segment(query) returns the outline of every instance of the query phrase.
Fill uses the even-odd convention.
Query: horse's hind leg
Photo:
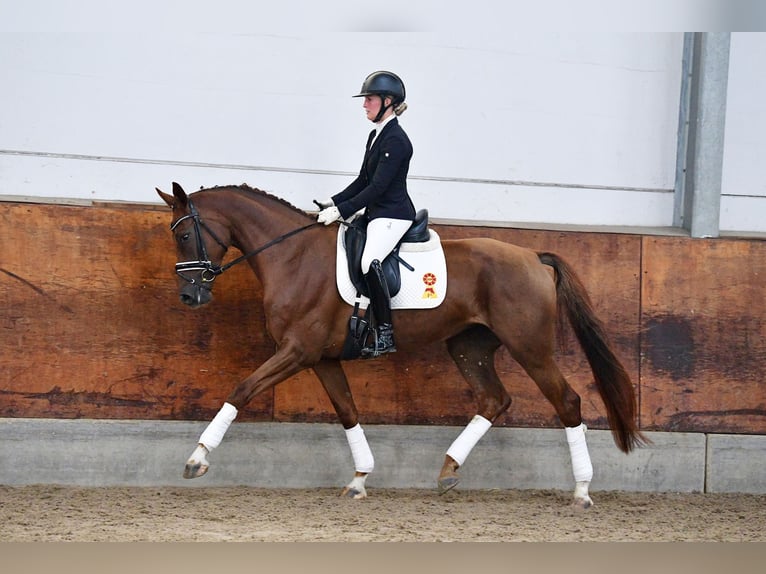
[[[476,325],[447,340],[447,349],[465,379],[473,390],[478,406],[477,414],[452,444],[448,450],[437,482],[439,491],[443,493],[455,487],[459,481],[457,470],[465,461],[469,453],[491,426],[498,416],[509,407],[511,400],[497,374],[494,365],[494,355],[502,343],[487,327]]]
[[[352,396],[345,374],[339,360],[324,359],[312,367],[314,371],[322,384],[344,428],[355,466],[355,474],[351,482],[343,490],[340,496],[356,499],[366,498],[367,494],[365,486],[366,477],[374,469],[374,459],[363,430],[358,421],[358,412]]]
[[[543,361],[533,360],[526,360],[512,352],[512,356],[517,360],[536,383],[544,395],[553,406],[565,427],[575,481],[574,505],[581,508],[589,508],[593,503],[588,492],[593,473],[592,465],[585,438],[585,426],[582,422],[579,396],[570,386],[556,364],[551,353]]]

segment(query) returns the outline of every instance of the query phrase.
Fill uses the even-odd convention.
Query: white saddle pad
[[[400,265],[401,279],[401,290],[391,300],[391,309],[422,309],[435,308],[441,304],[447,292],[447,281],[446,262],[438,233],[429,228],[430,240],[422,243],[406,243],[401,246],[399,256],[416,270],[412,271]],[[338,291],[344,301],[353,306],[357,301],[357,292],[350,278],[344,243],[345,226],[340,226],[337,239],[336,274]],[[367,308],[370,299],[360,295],[358,299],[361,309]]]

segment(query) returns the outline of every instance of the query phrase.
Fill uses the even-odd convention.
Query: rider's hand
[[[339,209],[334,205],[324,209],[318,214],[317,221],[326,225],[328,225],[342,218]]]

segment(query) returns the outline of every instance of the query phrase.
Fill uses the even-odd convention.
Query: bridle
[[[222,266],[213,264],[208,255],[201,232],[203,228],[224,250],[228,250],[228,246],[223,242],[201,218],[199,213],[190,198],[188,198],[189,214],[182,216],[170,225],[171,232],[175,230],[179,224],[188,219],[192,220],[196,237],[197,249],[197,261],[176,262],[175,268],[176,274],[190,284],[197,284],[196,278],[186,275],[190,272],[199,272],[200,286],[209,289],[217,277],[230,268],[239,263],[246,260],[292,236],[318,225],[316,221],[282,235],[270,241],[256,249],[237,258]]]

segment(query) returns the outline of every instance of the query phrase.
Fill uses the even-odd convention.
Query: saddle
[[[415,270],[398,255],[402,243],[423,243],[429,241],[430,237],[428,226],[428,209],[420,209],[417,213],[414,221],[408,230],[391,253],[381,262],[384,275],[391,297],[395,296],[401,288],[401,274],[400,263],[411,270]],[[367,285],[361,270],[361,260],[367,237],[367,226],[369,222],[366,217],[359,217],[346,227],[344,238],[349,275],[352,282],[358,293],[369,297]]]

